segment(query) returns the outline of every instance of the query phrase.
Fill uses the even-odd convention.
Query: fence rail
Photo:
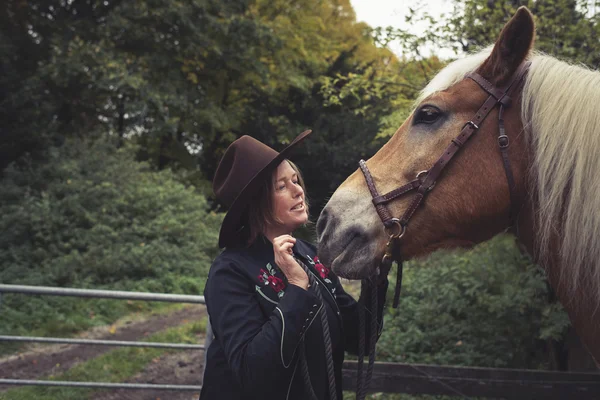
[[[44,343],[63,344],[86,345],[101,345],[110,346],[139,347],[162,348],[190,350],[204,350],[206,346],[202,345],[175,343],[151,342],[125,341],[109,340],[78,339],[64,338],[37,337],[16,336],[0,335],[0,341],[17,342],[29,342]]]
[[[377,362],[374,366],[372,379],[369,391],[374,392],[457,396],[464,398],[475,397],[517,400],[529,400],[534,399],[557,400],[571,399],[584,400],[600,400],[600,374],[509,369],[461,367]],[[357,363],[353,361],[345,361],[343,368],[343,386],[345,390],[355,390]]]
[[[373,392],[459,396],[463,398],[473,397],[518,400],[527,400],[538,398],[549,400],[575,399],[580,400],[600,400],[600,374],[507,369],[460,367],[376,362],[374,368],[373,375],[369,391]],[[0,293],[14,293],[103,298],[130,300],[158,301],[205,304],[204,296],[176,295],[166,294],[28,286],[0,284]],[[161,390],[200,391],[201,385],[183,385],[131,383],[85,382],[9,379],[0,379],[0,385],[66,386],[105,389],[124,389],[137,390],[142,389]],[[213,336],[209,322],[207,328],[207,340],[204,346],[187,344],[80,339],[0,336],[0,341],[13,341],[118,346],[155,347],[200,350],[207,349]],[[357,362],[348,360],[343,367],[343,390],[354,390],[356,382]]]
[[[121,291],[85,289],[63,288],[39,286],[13,285],[0,284],[0,293],[15,293],[60,296],[65,296],[114,299],[129,300],[157,301],[166,302],[206,304],[204,296],[169,294]]]
[[[0,384],[4,385],[33,386],[48,386],[71,387],[89,388],[108,389],[125,389],[142,390],[140,389],[165,390],[192,391],[197,392],[201,391],[201,386],[195,385],[181,385],[159,384],[146,384],[142,383],[138,384],[132,383],[127,384],[123,383],[87,382],[58,381],[38,380],[26,380],[0,379]]]

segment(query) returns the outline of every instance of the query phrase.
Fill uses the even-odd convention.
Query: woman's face
[[[284,160],[277,168],[273,175],[273,213],[276,220],[280,222],[281,233],[290,233],[307,222],[308,218],[307,208],[305,202],[304,191],[300,185],[297,173],[288,162]]]

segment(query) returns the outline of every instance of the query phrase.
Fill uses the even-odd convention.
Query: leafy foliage
[[[546,345],[545,339],[561,339],[570,323],[562,307],[548,301],[548,289],[543,274],[531,264],[529,258],[519,253],[511,237],[501,236],[477,247],[472,251],[460,253],[437,252],[425,260],[409,262],[405,265],[402,296],[398,310],[389,308],[385,323],[385,328],[379,343],[379,357],[389,361],[399,362],[494,367],[545,368],[548,361],[544,355]]]
[[[170,171],[154,172],[146,164],[133,161],[133,148],[118,149],[103,140],[92,144],[86,141],[72,140],[62,147],[50,150],[50,162],[42,167],[32,168],[27,164],[7,168],[0,186],[0,279],[3,283],[45,286],[99,288],[176,293],[201,294],[210,263],[217,253],[217,234],[222,216],[209,211],[206,199],[178,182]],[[24,297],[16,295],[4,295],[0,319],[3,332],[29,333],[44,325],[56,333],[68,332],[104,322],[128,310],[127,303],[104,300],[90,302],[51,297]]]
[[[430,28],[422,35],[411,34],[407,31],[389,28],[375,31],[386,40],[397,40],[404,50],[414,54],[419,58],[421,51],[427,43],[431,47],[452,49],[458,54],[475,51],[494,43],[504,25],[512,16],[520,6],[527,6],[533,14],[536,24],[536,49],[555,56],[595,67],[599,65],[598,23],[600,16],[600,2],[593,0],[503,0],[499,1],[477,0],[453,0],[453,11],[437,19],[430,14],[426,1],[418,1],[407,17],[408,23],[426,23]]]
[[[120,138],[121,143],[135,141],[141,145],[138,156],[161,169],[168,167],[195,171],[187,177],[211,195],[206,181],[213,176],[218,161],[229,143],[243,134],[250,134],[276,148],[283,146],[302,130],[313,127],[319,142],[299,156],[299,163],[309,165],[309,174],[326,177],[313,186],[314,204],[321,204],[337,183],[355,167],[356,154],[368,147],[378,130],[379,118],[389,101],[384,96],[372,96],[370,115],[357,115],[343,108],[323,109],[320,87],[326,77],[365,71],[371,66],[383,65],[394,57],[388,50],[376,47],[370,37],[364,34],[366,25],[357,23],[348,0],[303,0],[292,4],[285,1],[198,0],[183,2],[169,0],[29,1],[8,0],[6,9],[0,12],[0,58],[7,77],[0,80],[0,118],[5,121],[0,141],[2,168],[27,153],[43,159],[47,147],[73,136],[99,137],[109,134]],[[313,169],[314,160],[327,160],[331,154],[336,154],[328,169],[322,164]]]

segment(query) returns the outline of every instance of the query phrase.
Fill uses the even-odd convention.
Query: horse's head
[[[405,121],[395,134],[367,163],[378,191],[383,194],[414,180],[420,171],[430,170],[468,121],[472,121],[490,94],[473,80],[465,78],[465,73],[474,71],[498,88],[507,85],[527,58],[533,43],[534,33],[533,16],[523,6],[506,25],[490,53],[484,53],[453,63],[436,76],[425,90],[421,100],[410,117]],[[425,254],[439,248],[462,247],[486,240],[507,227],[511,205],[509,187],[498,144],[499,129],[498,116],[499,106],[495,104],[487,117],[473,136],[449,162],[436,180],[435,186],[425,197],[408,224],[405,235],[400,239],[402,257],[406,259]],[[382,221],[375,209],[363,173],[358,169],[338,188],[321,214],[317,224],[320,258],[340,275],[355,279],[371,275],[381,260],[388,237],[384,231]],[[522,133],[518,89],[514,93],[511,105],[504,110],[506,132],[510,139],[510,163],[517,192],[523,193],[526,179],[527,148]],[[386,204],[390,212],[396,219],[404,215],[415,195],[414,191],[397,198]]]

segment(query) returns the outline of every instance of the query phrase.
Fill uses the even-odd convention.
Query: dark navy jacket
[[[288,284],[284,275],[274,262],[272,244],[261,236],[248,248],[224,250],[212,264],[204,293],[209,316],[215,337],[208,350],[207,362],[200,400],[257,399],[307,399],[298,360],[298,345],[303,337],[305,341],[306,357],[314,390],[319,399],[329,399],[326,366],[320,312],[327,312],[333,350],[338,398],[342,400],[341,369],[345,350],[356,354],[358,345],[358,303],[344,291],[337,277],[317,259],[315,246],[298,239],[293,249],[295,257],[302,261],[325,289],[321,291],[324,302],[319,301],[312,287],[307,290]],[[387,280],[378,288],[379,298],[378,320],[381,334],[383,305],[387,286]]]

